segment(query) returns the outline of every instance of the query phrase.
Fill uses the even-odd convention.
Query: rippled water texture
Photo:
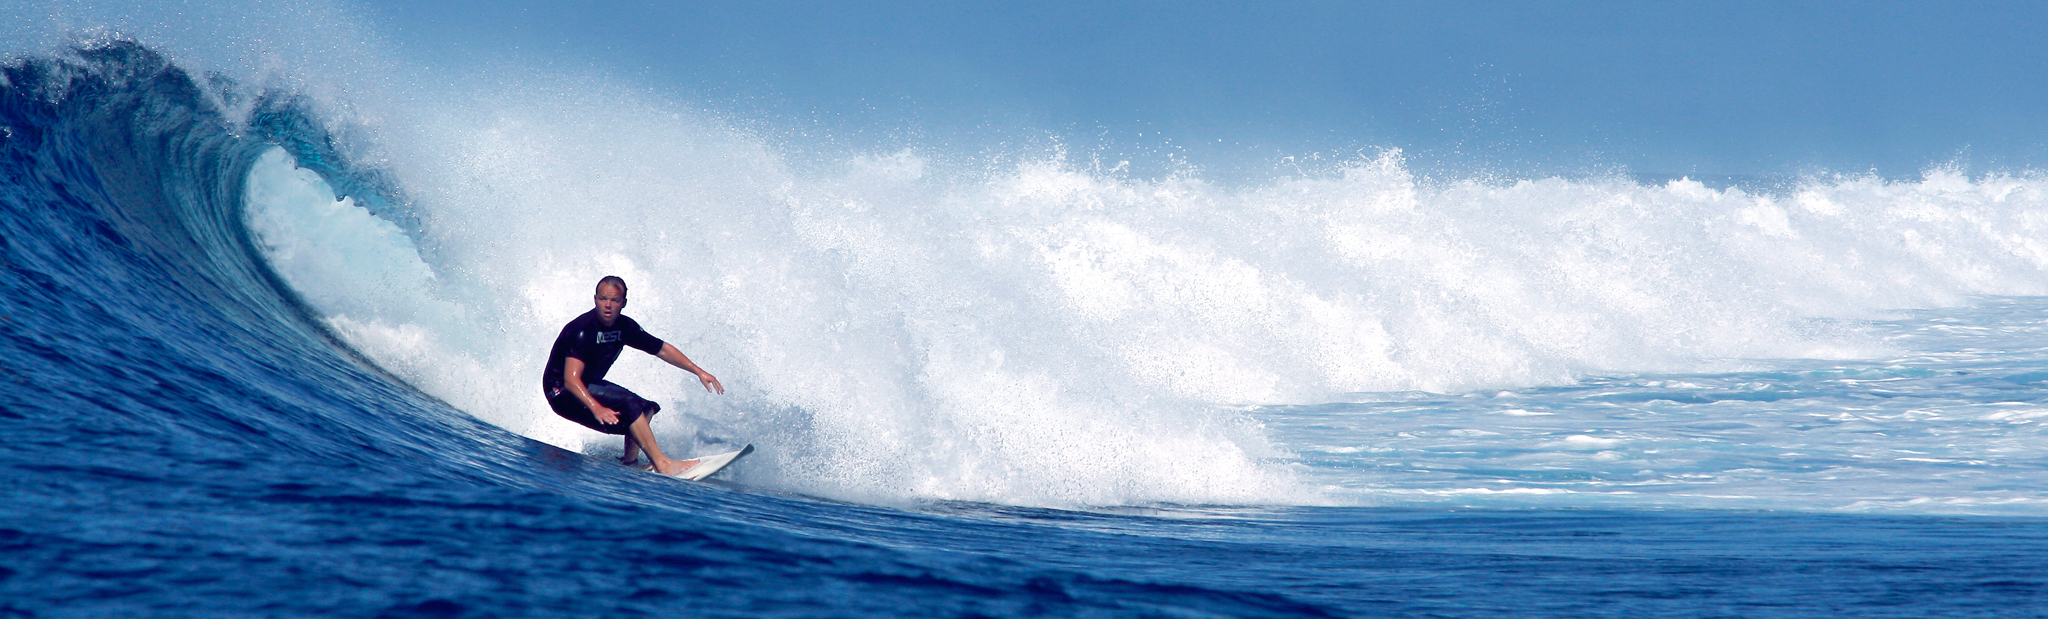
[[[1588,377],[1568,386],[1448,395],[1417,393],[1361,394],[1353,402],[1259,409],[1259,415],[1299,450],[1302,465],[1352,498],[1389,504],[1479,506],[1548,505],[2034,515],[2042,514],[2048,433],[2040,423],[2047,415],[2048,299],[1991,297],[1961,309],[1911,312],[1862,325],[1859,330],[1895,349],[1893,358],[1846,362],[1799,360],[1749,361],[1754,370],[1722,373]]]

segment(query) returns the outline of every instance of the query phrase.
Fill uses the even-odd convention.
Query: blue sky
[[[1035,135],[1055,134],[1079,148],[1175,153],[1212,168],[1400,146],[1424,169],[1569,174],[1625,168],[1639,173],[1792,174],[1826,171],[1911,177],[1928,165],[1956,161],[1973,171],[2048,167],[2048,39],[2048,7],[2022,3],[1850,2],[1334,2],[1274,3],[1134,2],[939,3],[681,2],[412,2],[364,2],[364,15],[408,57],[451,65],[512,59],[574,70],[593,69],[645,84],[680,100],[770,122],[821,125],[836,134],[931,148],[973,149]]]

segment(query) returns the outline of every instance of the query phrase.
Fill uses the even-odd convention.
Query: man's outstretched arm
[[[679,368],[695,374],[708,391],[723,394],[724,390],[717,378],[699,367],[672,345],[664,342],[660,351],[657,356],[661,359]]]

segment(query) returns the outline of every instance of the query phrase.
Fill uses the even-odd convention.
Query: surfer
[[[661,406],[603,379],[624,348],[630,346],[696,375],[707,391],[723,394],[724,390],[717,378],[697,366],[673,346],[644,331],[636,321],[620,314],[627,299],[627,286],[622,278],[607,275],[598,282],[594,297],[595,308],[567,323],[554,342],[543,376],[543,390],[552,409],[562,417],[598,431],[625,437],[621,464],[637,466],[639,453],[644,450],[656,473],[675,476],[698,464],[698,460],[672,460],[663,455],[650,429],[651,418]]]

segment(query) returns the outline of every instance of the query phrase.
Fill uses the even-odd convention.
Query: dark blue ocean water
[[[1951,516],[1661,507],[1622,508],[1495,505],[1216,506],[1159,504],[1067,510],[934,500],[884,507],[816,499],[732,481],[692,484],[646,475],[487,425],[393,377],[344,346],[267,266],[242,217],[243,182],[257,155],[281,143],[317,170],[330,142],[287,96],[253,102],[257,122],[229,123],[212,101],[252,96],[223,81],[194,78],[142,47],[119,43],[8,66],[0,90],[0,499],[0,617],[552,616],[1765,617],[2048,617],[2048,520],[2014,515]],[[2024,471],[1981,490],[2039,497],[2040,481]],[[2019,379],[1987,402],[2041,402],[2040,385]],[[1723,393],[1738,387],[1654,383],[1639,388]],[[1299,415],[1274,423],[1283,434],[1302,431]],[[322,169],[345,186],[347,169]]]

